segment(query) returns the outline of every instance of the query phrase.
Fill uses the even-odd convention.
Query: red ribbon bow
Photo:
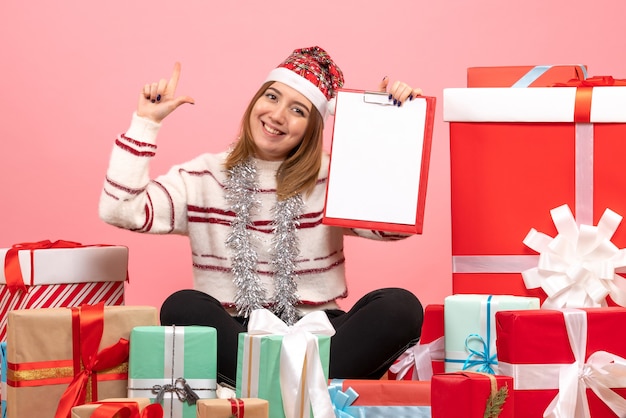
[[[151,404],[147,406],[140,412],[138,404],[136,402],[112,401],[110,402],[99,402],[100,406],[92,413],[91,418],[159,418],[163,418],[164,412],[162,406],[159,404]]]
[[[232,398],[230,399],[232,415],[235,418],[244,418],[244,402],[242,399],[238,398]]]
[[[26,291],[25,283],[22,274],[18,254],[22,250],[30,250],[31,276],[30,284],[34,279],[33,257],[33,252],[38,249],[61,248],[71,248],[82,247],[83,245],[77,242],[58,240],[54,242],[47,240],[29,243],[21,243],[13,245],[7,252],[5,256],[4,272],[7,286],[11,293],[14,293],[18,290]]]
[[[589,123],[590,121],[591,104],[593,87],[608,86],[626,86],[626,79],[615,79],[611,76],[595,76],[583,80],[577,79],[572,79],[564,83],[557,83],[552,86],[557,87],[577,87],[575,101],[574,122],[579,123]]]
[[[94,305],[84,305],[79,308],[72,308],[72,328],[74,371],[74,377],[62,396],[54,418],[70,418],[71,407],[84,404],[86,400],[88,386],[91,381],[91,389],[92,399],[97,400],[97,372],[109,369],[128,360],[129,354],[129,341],[122,338],[115,344],[105,348],[98,352],[104,329],[104,301]]]

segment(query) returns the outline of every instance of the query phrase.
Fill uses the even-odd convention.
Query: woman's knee
[[[161,306],[160,315],[161,325],[203,325],[203,319],[211,310],[213,306],[221,308],[221,306],[217,300],[209,295],[203,292],[191,289],[184,289],[176,292],[167,297]]]

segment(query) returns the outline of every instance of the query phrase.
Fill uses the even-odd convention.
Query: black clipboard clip
[[[394,105],[393,101],[389,100],[389,93],[383,92],[365,91],[363,94],[363,100],[365,103],[376,104],[386,106],[392,106]]]

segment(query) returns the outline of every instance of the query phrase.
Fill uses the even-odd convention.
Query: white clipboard
[[[381,231],[420,234],[422,229],[427,180],[434,119],[435,97],[419,96],[397,107],[389,99],[387,93],[342,89],[337,94],[331,149],[330,163],[323,223],[336,226],[369,229]]]

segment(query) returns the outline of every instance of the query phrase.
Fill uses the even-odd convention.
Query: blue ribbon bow
[[[491,374],[495,374],[495,372],[491,365],[498,365],[496,353],[491,354],[490,352],[489,343],[484,340],[483,337],[478,334],[470,334],[465,341],[465,347],[470,353],[470,354],[465,361],[462,369],[467,370],[473,367],[480,366],[476,371]],[[470,348],[469,343],[470,338],[479,340],[482,345],[483,349],[482,351]]]

